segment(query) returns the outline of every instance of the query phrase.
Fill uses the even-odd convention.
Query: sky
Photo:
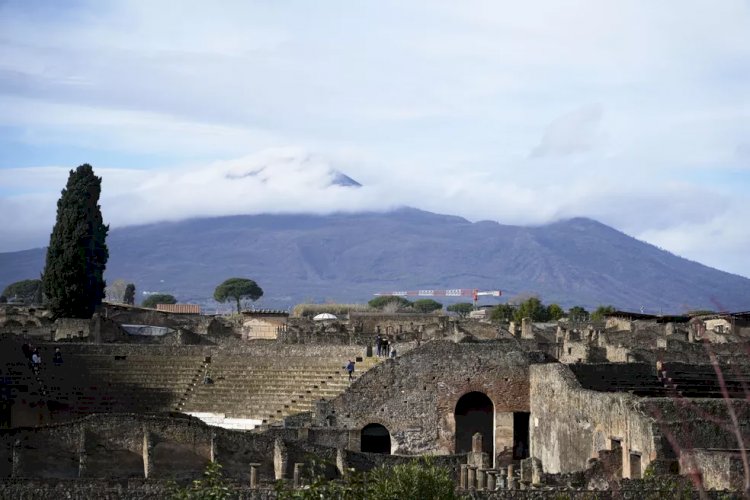
[[[570,217],[590,217],[674,253],[729,272],[750,276],[750,229],[750,81],[750,0],[654,0],[524,1],[221,1],[0,1],[0,252],[46,245],[54,220],[57,200],[71,168],[89,162],[102,178],[102,212],[112,227],[199,216],[257,213],[387,210],[402,206],[509,224],[542,224]],[[331,182],[340,171],[363,185],[357,188]]]

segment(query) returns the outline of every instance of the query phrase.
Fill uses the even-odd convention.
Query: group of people
[[[38,373],[42,365],[42,358],[39,349],[28,343],[24,343],[21,348],[25,358],[28,360],[34,372]],[[56,346],[53,358],[53,362],[55,366],[61,366],[63,362],[62,354],[60,348]]]
[[[387,338],[382,336],[378,334],[375,340],[376,352],[377,356],[382,357],[387,357],[396,358],[396,349],[394,343]]]

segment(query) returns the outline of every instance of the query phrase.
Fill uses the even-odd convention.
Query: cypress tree
[[[56,222],[50,237],[43,279],[44,293],[48,299],[51,312],[56,317],[90,318],[104,296],[105,282],[103,276],[109,254],[105,241],[109,227],[103,224],[101,210],[98,203],[101,190],[101,178],[94,175],[93,168],[87,163],[71,171],[66,185],[58,202]]]

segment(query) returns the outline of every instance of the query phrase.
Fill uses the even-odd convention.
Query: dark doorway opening
[[[636,453],[630,452],[630,479],[641,479],[641,455]]]
[[[456,432],[455,453],[464,453],[472,451],[472,436],[478,432],[482,435],[483,441],[482,451],[493,457],[494,441],[494,407],[492,401],[484,394],[480,392],[470,392],[461,397],[457,402],[454,415]]]
[[[387,454],[391,454],[391,443],[389,431],[382,424],[369,424],[361,430],[361,451],[365,452]]]
[[[514,437],[513,458],[516,460],[524,459],[529,457],[529,423],[530,413],[526,412],[514,412],[513,417],[513,433]]]

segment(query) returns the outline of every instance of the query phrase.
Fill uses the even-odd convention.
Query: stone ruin
[[[745,316],[699,319],[614,316],[600,324],[535,324],[528,320],[506,329],[473,320],[459,320],[437,315],[352,315],[323,325],[272,313],[236,319],[172,314],[134,308],[106,307],[86,323],[53,322],[40,310],[5,309],[0,315],[2,386],[0,461],[0,496],[20,497],[29,492],[92,492],[118,499],[163,496],[168,478],[184,481],[194,478],[212,461],[220,462],[228,479],[243,488],[249,498],[268,498],[273,482],[280,479],[299,486],[312,455],[331,464],[324,474],[333,479],[352,469],[365,470],[427,454],[451,470],[458,489],[489,498],[494,495],[533,498],[598,491],[604,497],[619,491],[635,497],[654,488],[653,476],[693,481],[705,490],[745,491],[749,479],[743,465],[750,428],[750,365],[747,360],[750,343]],[[372,344],[378,332],[400,346],[396,358],[377,357]],[[134,324],[166,329],[160,340],[136,338],[123,326]],[[39,348],[45,364],[32,371],[20,348],[24,342]],[[344,368],[349,359],[356,362],[355,379],[350,382]],[[55,366],[51,358],[57,346],[63,351],[63,364]],[[262,326],[263,337],[251,334]]]

